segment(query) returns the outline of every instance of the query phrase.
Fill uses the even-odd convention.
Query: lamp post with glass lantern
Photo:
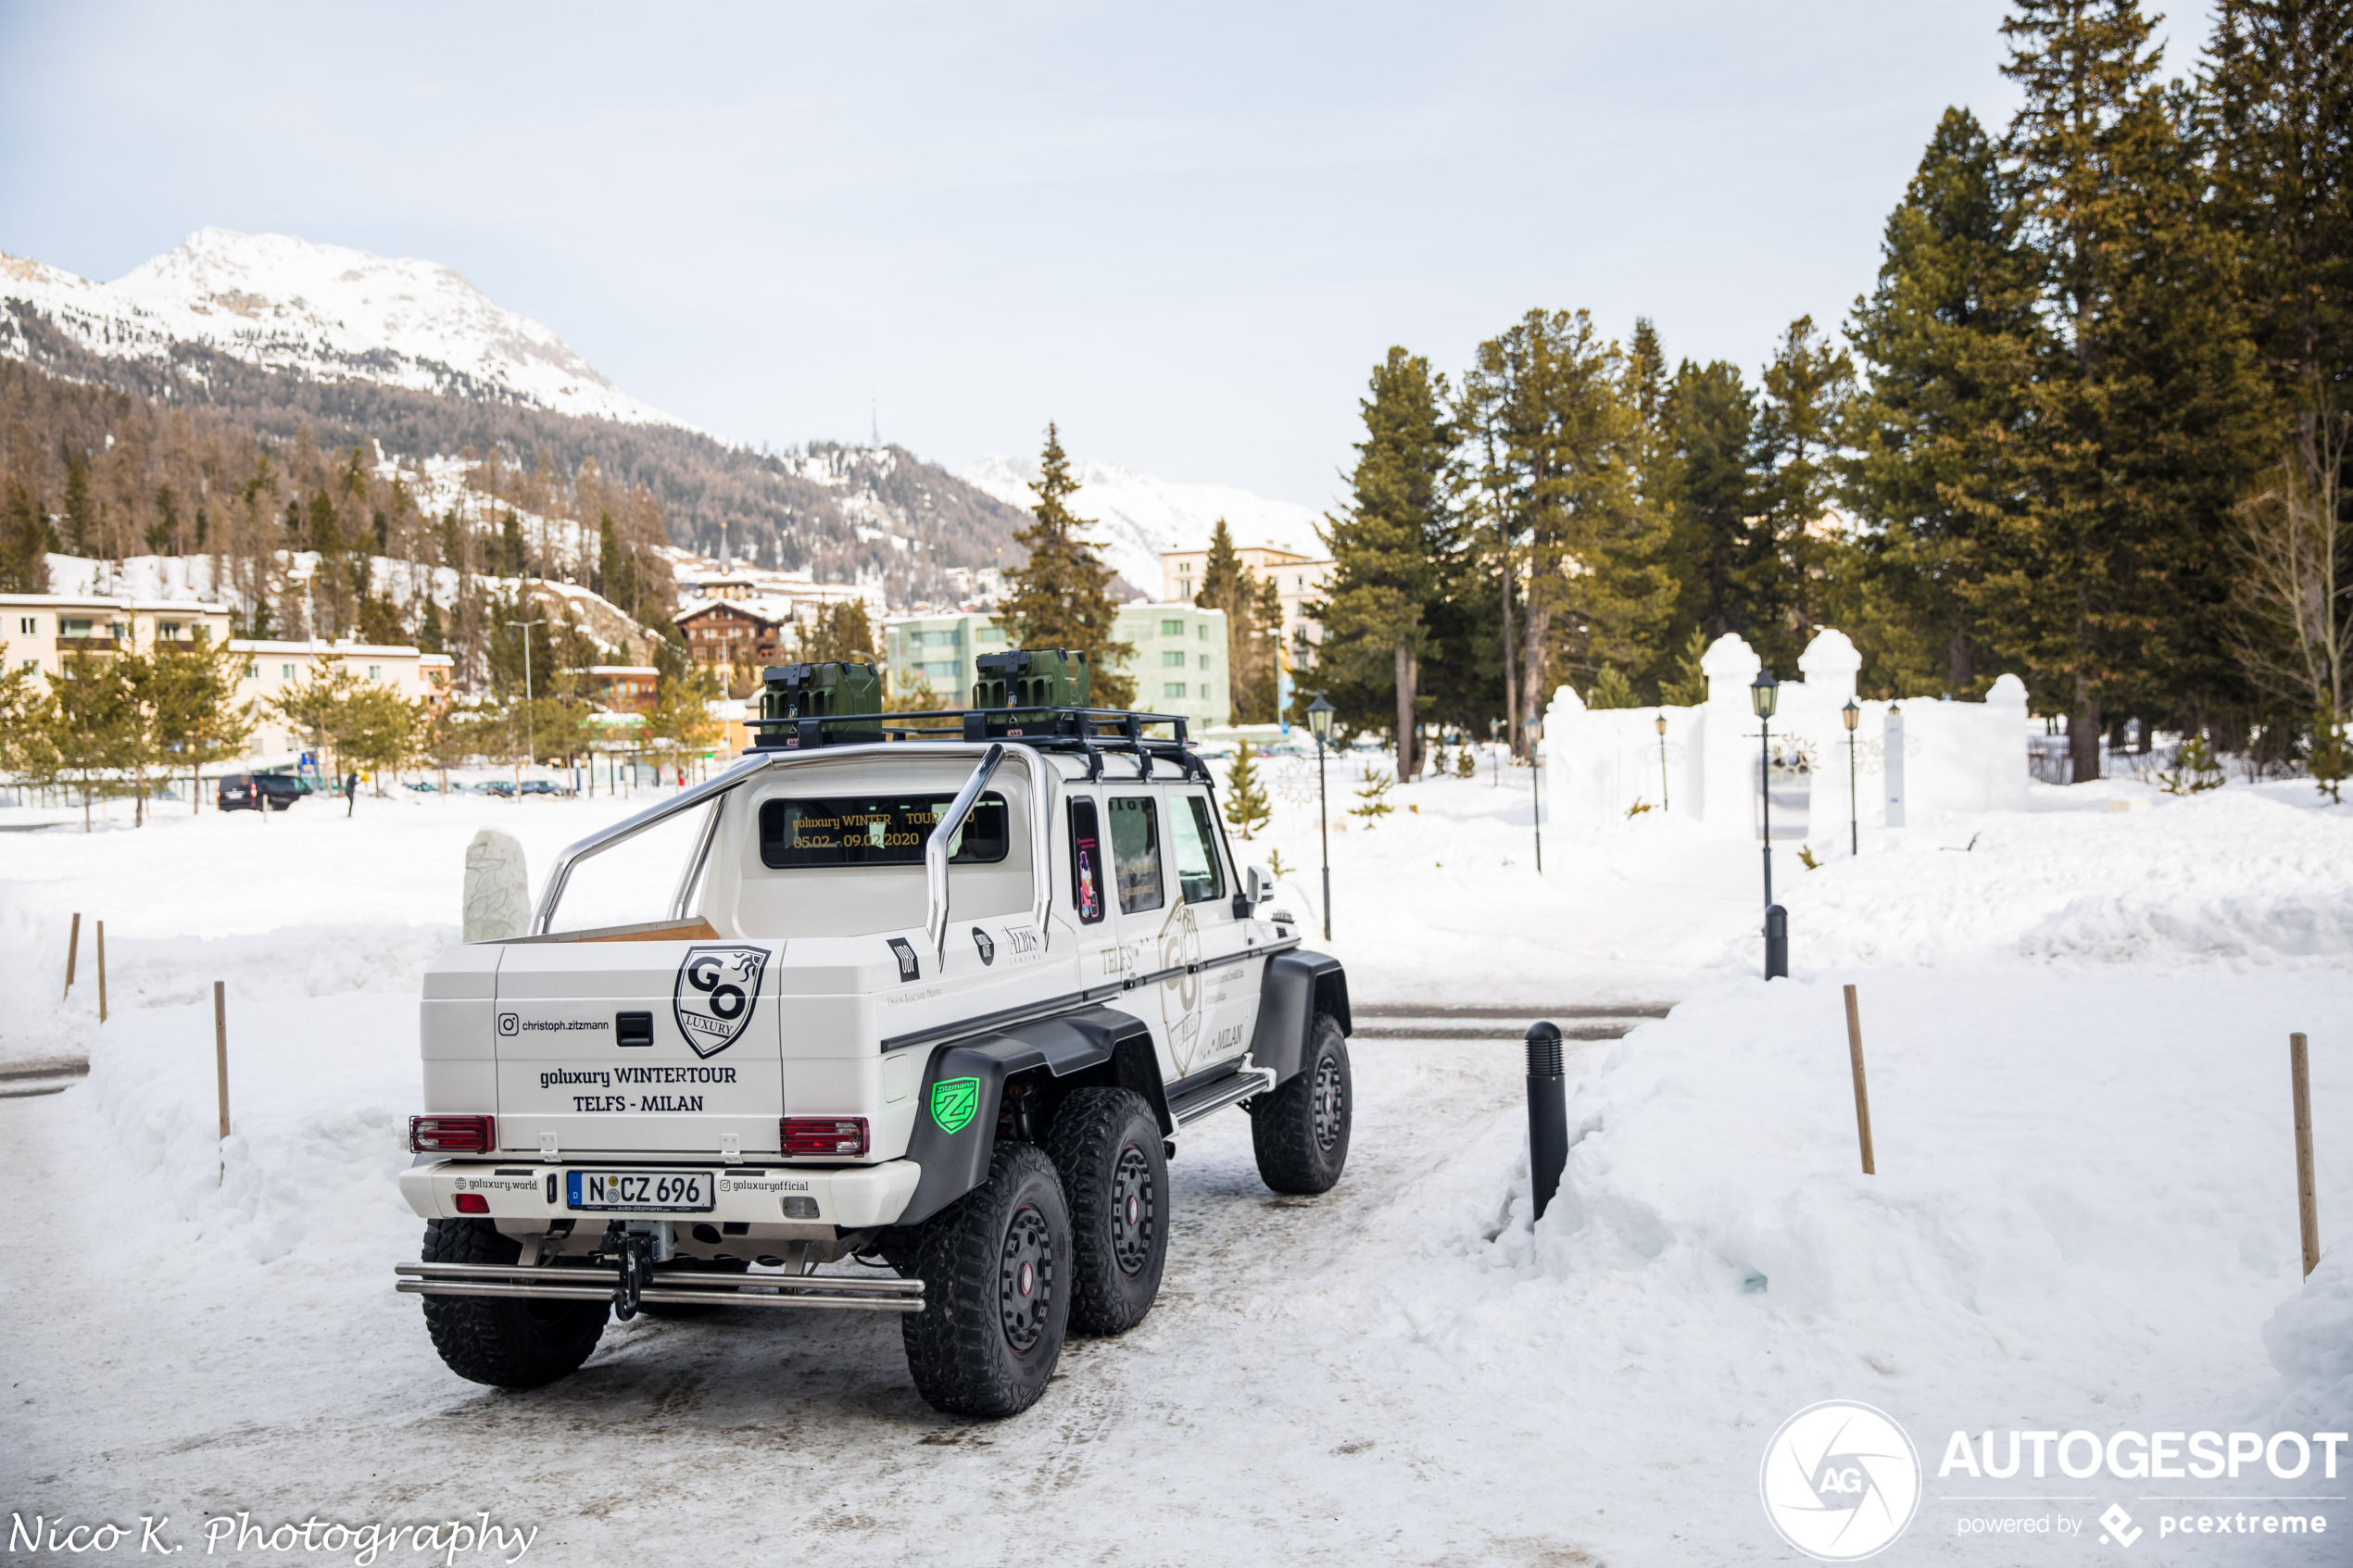
[[[1307,709],[1309,725],[1317,747],[1318,767],[1319,832],[1322,858],[1323,919],[1325,941],[1331,940],[1331,898],[1329,874],[1327,786],[1326,782],[1326,751],[1329,737],[1334,709],[1320,691]]]
[[[1852,697],[1843,708],[1841,716],[1849,735],[1850,767],[1850,855],[1859,855],[1859,835],[1857,797],[1856,734],[1861,710]]]
[[[1770,774],[1769,721],[1777,708],[1779,684],[1767,670],[1761,669],[1751,688],[1754,711],[1760,721],[1760,788],[1763,833],[1763,872],[1765,904],[1768,909],[1773,905],[1770,848]]]
[[[1667,764],[1666,743],[1669,721],[1662,711],[1655,719],[1655,727],[1659,741],[1662,793],[1661,810],[1663,814],[1669,809]]]

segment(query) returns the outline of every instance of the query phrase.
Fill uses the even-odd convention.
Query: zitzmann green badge
[[[933,1087],[930,1099],[931,1115],[943,1132],[951,1135],[963,1130],[972,1121],[976,1113],[979,1090],[978,1077],[966,1076],[938,1082]]]

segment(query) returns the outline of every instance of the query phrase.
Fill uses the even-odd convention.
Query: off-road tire
[[[1056,1111],[1045,1147],[1063,1185],[1074,1239],[1069,1326],[1077,1333],[1120,1335],[1143,1319],[1156,1297],[1167,1251],[1169,1193],[1163,1132],[1147,1100],[1134,1090],[1094,1087],[1071,1092]]]
[[[1038,1399],[1053,1372],[1067,1325],[1072,1253],[1071,1229],[1061,1182],[1045,1153],[1031,1144],[1008,1141],[996,1145],[986,1182],[917,1227],[912,1271],[925,1284],[925,1310],[900,1318],[910,1375],[925,1401],[946,1413],[988,1418],[1015,1415]]]
[[[1334,1017],[1318,1012],[1312,1026],[1306,1063],[1300,1073],[1251,1103],[1253,1148],[1262,1179],[1275,1193],[1310,1195],[1327,1191],[1340,1178],[1348,1156],[1353,1098],[1347,1044]]]
[[[588,1359],[601,1337],[610,1310],[608,1303],[429,1295],[421,1298],[428,1330],[437,1352],[450,1370],[467,1380],[504,1388],[525,1389],[544,1386],[571,1374]],[[422,1249],[422,1261],[468,1264],[513,1264],[520,1259],[520,1245],[484,1220],[436,1219],[428,1222]]]

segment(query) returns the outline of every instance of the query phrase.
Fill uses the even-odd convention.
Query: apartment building
[[[1282,633],[1287,671],[1310,667],[1322,634],[1321,624],[1308,610],[1327,591],[1335,565],[1329,558],[1313,558],[1268,546],[1239,547],[1236,553],[1242,566],[1260,581],[1273,580],[1282,609]],[[1163,552],[1164,592],[1168,599],[1189,602],[1198,594],[1205,573],[1209,552],[1202,549]]]
[[[1227,723],[1230,713],[1225,614],[1186,603],[1139,604],[1121,606],[1114,627],[1116,640],[1133,645],[1137,652],[1123,669],[1136,680],[1138,706],[1142,709],[1182,715],[1198,726]],[[977,655],[1010,647],[1003,629],[984,613],[898,617],[884,624],[884,655],[894,692],[913,684],[925,685],[943,708],[963,705],[977,679]]]
[[[310,681],[318,665],[333,659],[352,675],[390,689],[408,701],[428,700],[437,706],[447,701],[452,692],[453,662],[449,655],[423,652],[411,646],[237,639],[230,646],[246,659],[235,692],[238,699],[251,704],[257,722],[248,746],[248,759],[258,765],[274,766],[294,761],[307,744],[271,711],[270,703],[294,686]]]
[[[120,653],[153,652],[157,646],[191,646],[228,639],[231,628],[230,611],[223,606],[186,601],[146,600],[131,597],[0,594],[0,669],[24,669],[37,675],[41,685],[62,671],[66,659],[77,655],[100,657]]]

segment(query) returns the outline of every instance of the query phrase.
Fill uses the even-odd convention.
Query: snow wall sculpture
[[[1637,804],[1704,825],[1713,834],[1758,837],[1759,727],[1748,690],[1761,665],[1757,654],[1739,636],[1727,634],[1709,646],[1703,659],[1709,698],[1700,706],[1591,710],[1567,685],[1557,689],[1546,710],[1542,748],[1547,826],[1621,824]],[[1927,812],[2023,807],[2028,778],[2026,692],[2017,676],[2003,675],[1982,702],[1945,701],[1932,696],[1861,702],[1854,757],[1861,822],[1899,827]],[[1774,756],[1774,839],[1806,837],[1822,843],[1843,834],[1849,814],[1848,736],[1840,712],[1854,695],[1861,658],[1844,633],[1825,628],[1798,659],[1803,680],[1783,680],[1769,734]],[[1886,766],[1892,744],[1900,761],[1893,771]],[[1655,724],[1662,714],[1668,722],[1663,743]]]
[[[462,941],[470,942],[500,940],[526,935],[532,913],[524,851],[515,837],[494,829],[482,829],[466,849],[462,901]]]

